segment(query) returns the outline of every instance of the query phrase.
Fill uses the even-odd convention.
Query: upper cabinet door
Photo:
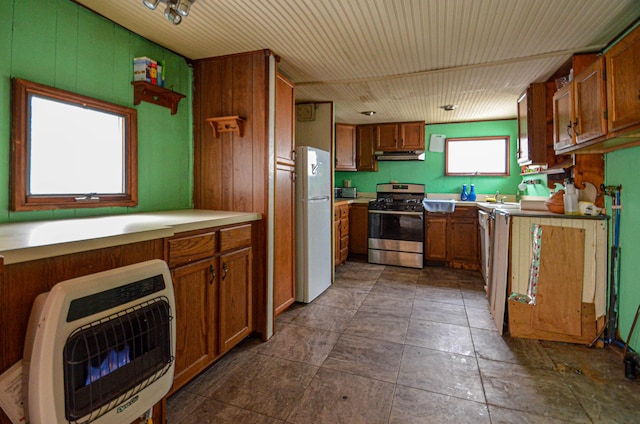
[[[335,170],[342,171],[356,171],[356,128],[354,125],[336,124],[335,135],[335,153],[336,157]]]
[[[605,81],[603,73],[604,69],[604,58],[600,58],[576,77],[574,81],[575,97],[575,109],[574,130],[576,134],[576,143],[582,143],[604,135],[607,133],[606,106],[606,90]]]
[[[517,108],[518,116],[518,147],[517,156],[519,165],[525,165],[533,163],[540,164],[547,163],[546,151],[547,145],[547,114],[546,110],[547,96],[547,89],[545,83],[533,83],[523,92],[518,100]]]
[[[381,124],[377,125],[376,151],[394,151],[398,149],[398,124],[391,123],[389,124]]]
[[[574,144],[572,97],[573,89],[573,82],[563,87],[554,94],[553,101],[554,145],[554,149],[557,151],[570,147]]]
[[[608,129],[611,133],[640,123],[640,27],[637,27],[623,39],[613,46],[610,50],[605,53],[607,76]]]
[[[400,124],[400,136],[399,149],[404,150],[424,150],[425,144],[425,122],[413,122],[411,123],[404,123]]]
[[[374,153],[376,125],[357,125],[356,146],[357,155],[356,153],[357,169],[359,171],[378,171],[378,163]]]
[[[294,91],[294,85],[280,73],[277,73],[276,82],[276,113],[275,136],[275,151],[278,162],[294,166],[294,110],[295,106]]]

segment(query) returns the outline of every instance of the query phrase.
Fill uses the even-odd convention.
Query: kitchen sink
[[[520,210],[520,203],[516,202],[492,203],[494,202],[478,202],[478,206],[493,210],[493,209],[514,210]]]

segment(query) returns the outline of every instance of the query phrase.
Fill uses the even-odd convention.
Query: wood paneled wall
[[[269,57],[274,54],[267,50],[199,60],[194,63],[194,208],[262,213],[263,218],[255,234],[254,269],[254,329],[264,336],[266,332],[266,282],[267,230],[269,193],[268,188],[269,156],[268,122],[269,118]],[[219,138],[215,138],[206,118],[236,115],[246,119],[242,136],[235,132],[222,133]]]

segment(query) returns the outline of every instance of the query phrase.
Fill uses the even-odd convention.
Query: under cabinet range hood
[[[412,150],[410,151],[375,151],[375,155],[377,160],[382,161],[425,161],[425,155],[424,151],[420,150]]]

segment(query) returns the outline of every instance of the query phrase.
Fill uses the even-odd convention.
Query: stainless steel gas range
[[[376,188],[377,195],[376,200],[370,202],[368,210],[369,215],[368,238],[368,262],[372,263],[392,265],[416,268],[423,268],[424,234],[424,211],[422,203],[424,196],[424,184],[408,184],[392,183],[390,184],[378,184]]]

